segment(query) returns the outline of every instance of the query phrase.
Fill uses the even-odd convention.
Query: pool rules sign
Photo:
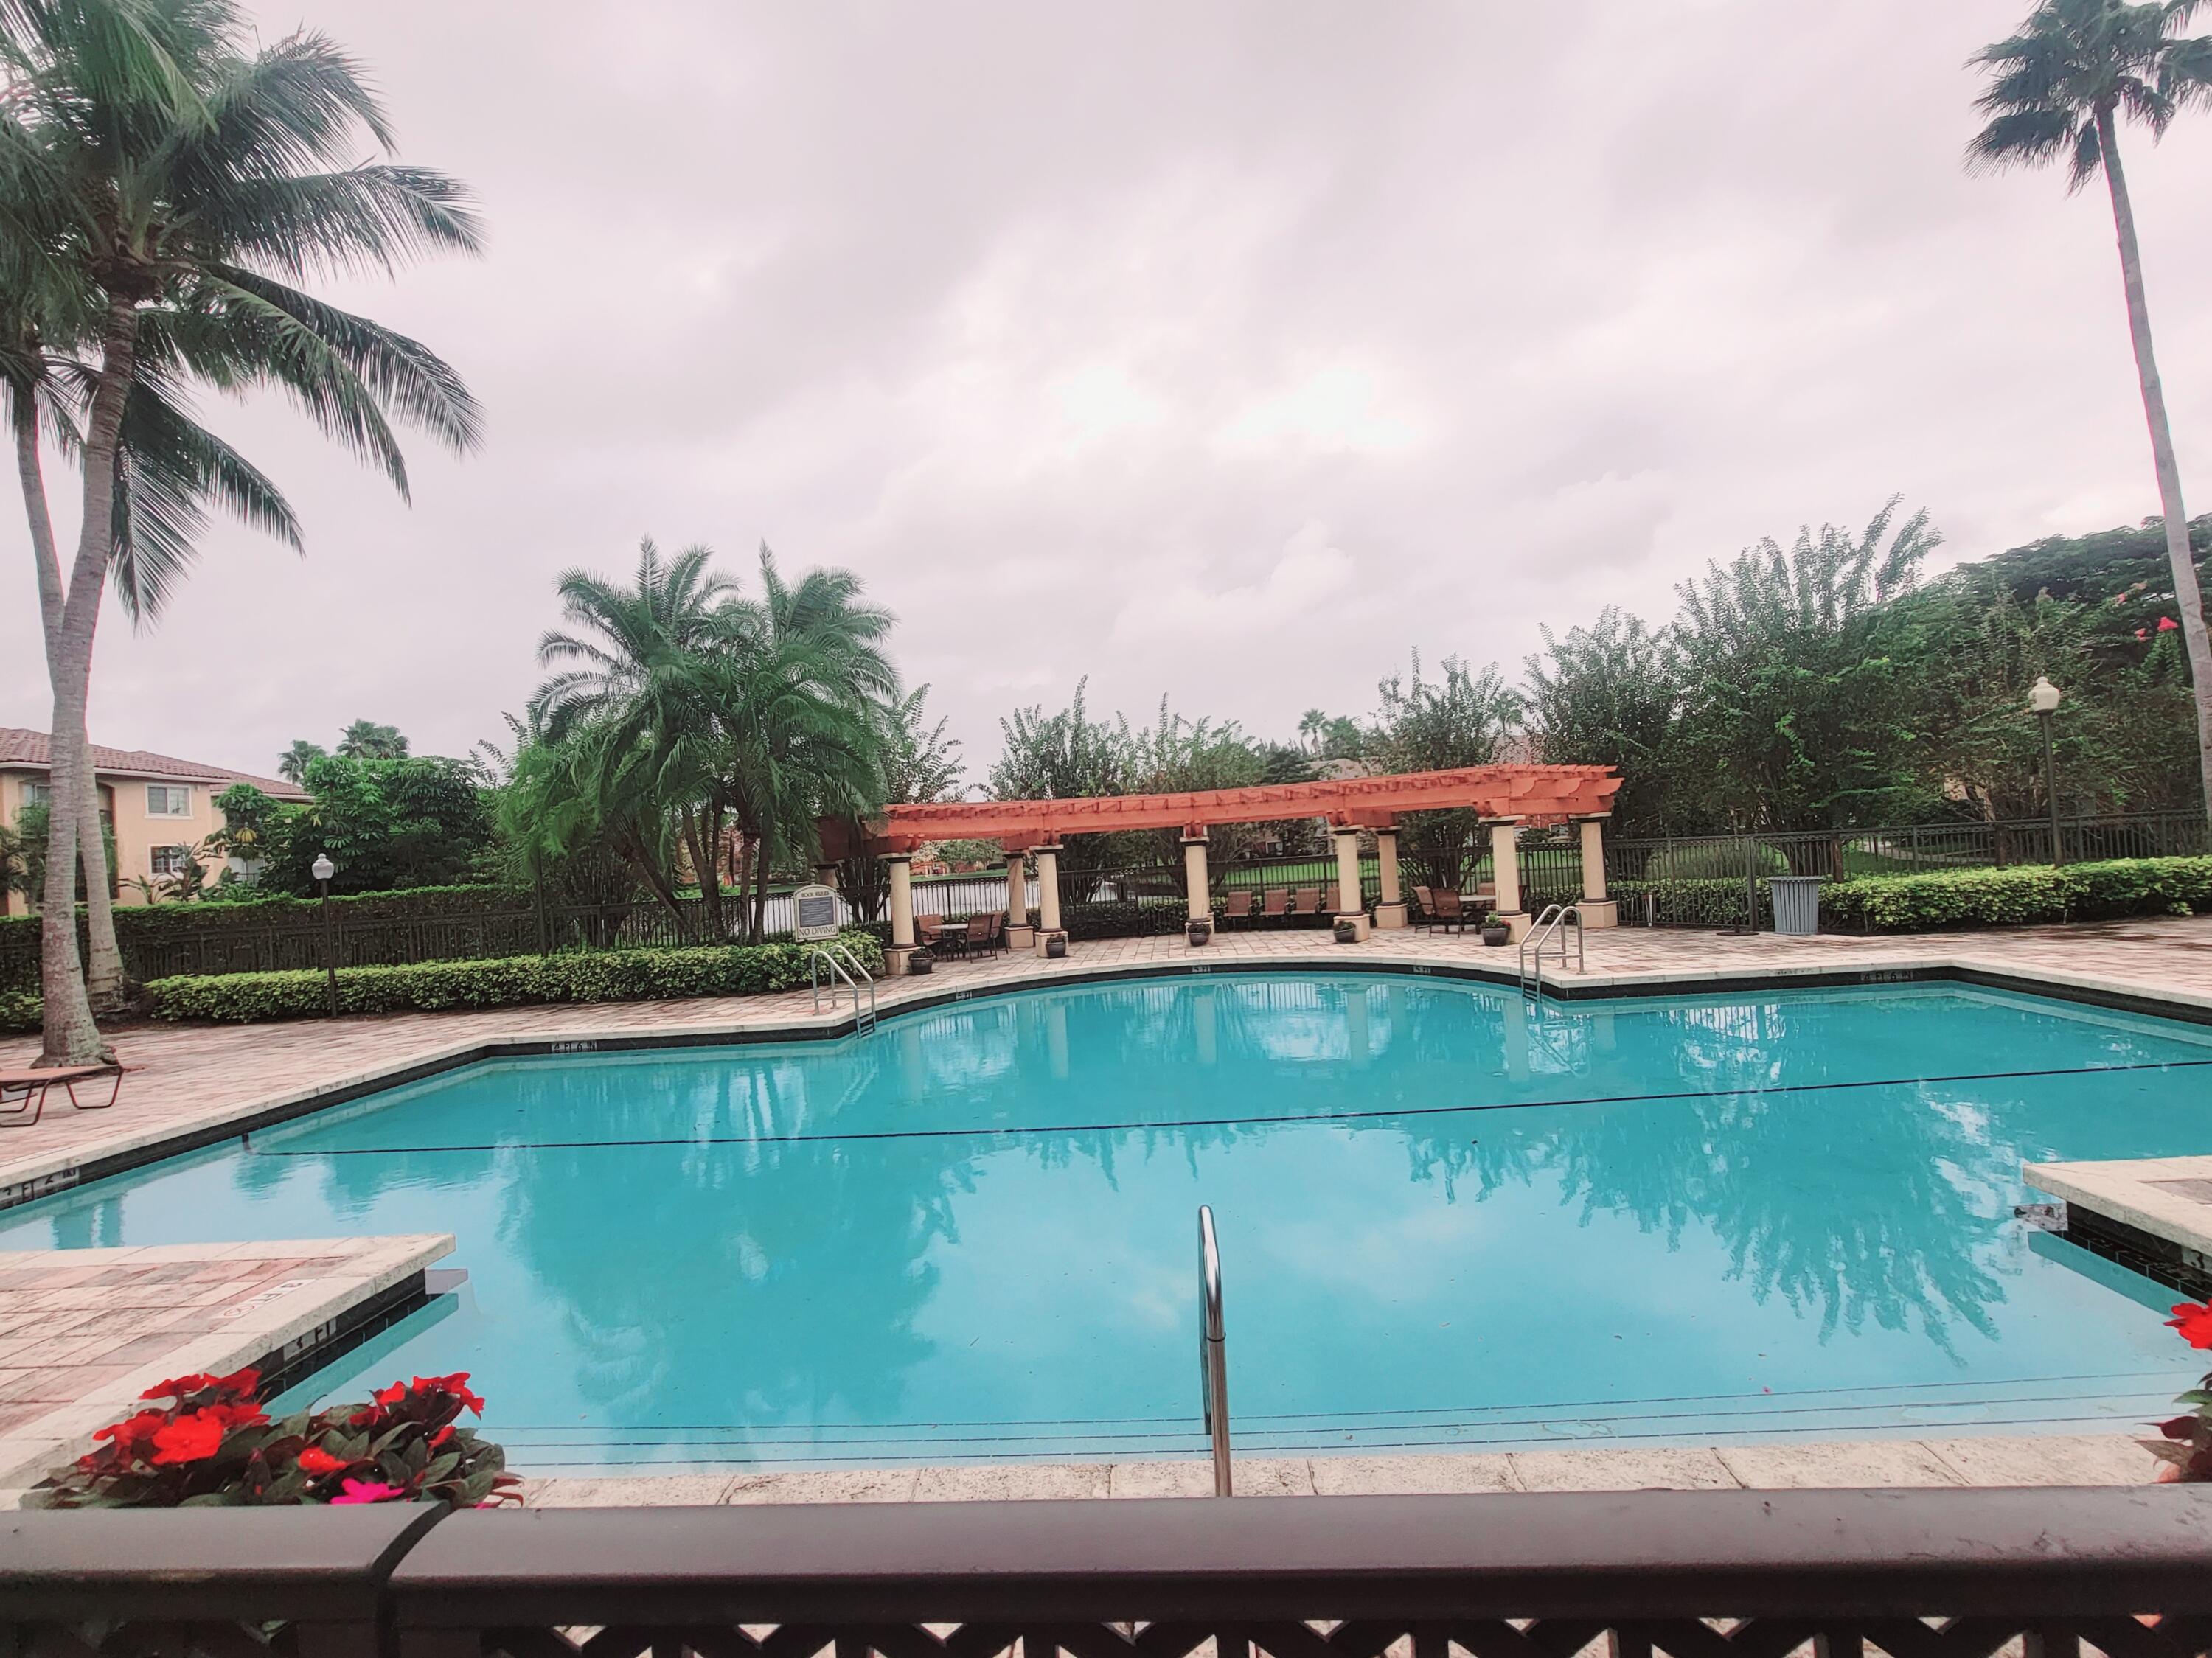
[[[799,942],[816,942],[836,938],[841,931],[838,912],[838,897],[836,890],[826,885],[815,884],[799,887],[793,894],[795,920],[792,935]]]

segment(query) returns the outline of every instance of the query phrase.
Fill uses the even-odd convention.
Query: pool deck
[[[52,1105],[40,1124],[0,1131],[0,1206],[18,1202],[437,1069],[507,1050],[825,1035],[850,1023],[850,1008],[818,1011],[800,991],[765,996],[356,1017],[255,1026],[126,1028],[113,1037],[129,1073],[115,1109],[88,1114]],[[1569,999],[1947,976],[2212,1022],[2212,918],[2158,918],[2116,923],[1907,937],[1782,937],[1627,929],[1589,934],[1584,972],[1545,966],[1546,990]],[[1583,1449],[1484,1455],[1256,1460],[1244,1466],[1243,1489],[1294,1495],[1348,1491],[2133,1483],[2148,1477],[2153,1461],[2125,1436],[1867,1441],[1668,1449]],[[882,1012],[1025,986],[1206,968],[1382,969],[1477,975],[1513,982],[1516,951],[1486,948],[1474,937],[1398,931],[1341,946],[1320,932],[1227,932],[1200,950],[1176,937],[1077,944],[1063,961],[1004,955],[881,986]],[[538,1480],[532,1491],[543,1503],[925,1499],[951,1497],[1203,1494],[1201,1464],[1148,1463]],[[58,1263],[55,1255],[0,1257],[0,1485],[15,1485],[33,1449],[18,1442],[34,1428],[47,1456],[111,1418],[98,1412],[161,1376],[92,1377],[115,1366],[86,1357],[94,1314],[60,1284],[9,1302],[4,1278],[21,1262]],[[253,1313],[307,1330],[327,1319],[349,1271],[340,1254],[316,1255],[323,1277],[294,1270],[307,1244],[212,1246],[213,1256],[291,1260],[284,1272],[320,1286],[313,1317],[303,1288]],[[179,1355],[143,1368],[235,1368],[271,1350],[258,1324],[212,1332],[198,1303],[175,1321]],[[86,1389],[66,1403],[9,1392],[10,1384],[60,1364],[85,1369]],[[140,1268],[164,1264],[177,1250],[69,1251],[68,1268],[92,1271],[87,1254],[134,1255]],[[325,1240],[333,1251],[405,1246],[446,1253],[451,1240]],[[0,1042],[0,1066],[29,1063],[34,1042]],[[18,1416],[15,1403],[40,1406],[37,1418]],[[2189,1365],[2177,1354],[2177,1391]]]
[[[344,1341],[375,1308],[405,1302],[429,1265],[453,1251],[451,1235],[423,1235],[0,1253],[0,1489],[19,1490],[92,1448],[94,1430],[131,1414],[146,1389],[173,1376],[300,1363],[320,1344]]]

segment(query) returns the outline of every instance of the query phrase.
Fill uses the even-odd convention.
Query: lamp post
[[[2051,861],[2056,866],[2063,862],[2058,798],[2055,773],[2055,751],[2051,719],[2062,699],[2062,693],[2047,677],[2040,675],[2029,692],[2030,707],[2040,722],[2045,751],[2045,777],[2051,838]]]
[[[326,853],[319,853],[311,866],[311,873],[319,884],[325,960],[328,1015],[335,1019],[338,1013],[338,999],[329,883],[337,871]]]

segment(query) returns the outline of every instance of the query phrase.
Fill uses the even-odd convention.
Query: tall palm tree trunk
[[[2117,143],[2117,123],[2111,105],[2100,105],[2096,114],[2098,135],[2114,213],[2131,337],[2151,442],[2179,621],[2190,666],[2197,727],[2201,784],[2206,813],[2212,817],[2212,647],[2195,567],[2174,446],[2153,343],[2133,210]]]
[[[88,760],[81,768],[77,834],[88,904],[88,957],[85,967],[89,1002],[95,1013],[118,1011],[123,1004],[123,975],[114,922],[95,771]],[[43,635],[52,683],[64,606],[57,545],[44,483],[36,405],[27,391],[15,431],[18,469],[36,565]]]
[[[138,316],[132,301],[112,298],[103,333],[101,365],[88,416],[82,451],[84,501],[78,545],[51,660],[54,704],[50,741],[50,776],[56,810],[52,811],[42,930],[43,1049],[39,1064],[51,1066],[112,1061],[94,1023],[80,965],[74,924],[78,828],[87,782],[86,714],[92,656],[112,535],[117,456],[125,398],[134,377]]]

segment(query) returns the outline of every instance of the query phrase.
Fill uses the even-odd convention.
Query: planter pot
[[[1067,951],[1067,939],[1063,934],[1054,934],[1048,937],[1046,941],[1045,955],[1049,959],[1060,959],[1066,957]]]
[[[908,958],[907,970],[909,975],[919,975],[929,974],[933,967],[933,957],[927,949],[916,949]]]
[[[1187,925],[1187,936],[1188,943],[1194,946],[1204,945],[1209,943],[1212,935],[1212,928],[1210,921],[1194,920]]]
[[[1349,920],[1340,919],[1334,923],[1334,930],[1335,941],[1340,944],[1350,944],[1358,942],[1358,928],[1355,923]]]
[[[1481,937],[1486,946],[1502,947],[1510,943],[1511,935],[1509,928],[1486,926],[1481,930]]]

